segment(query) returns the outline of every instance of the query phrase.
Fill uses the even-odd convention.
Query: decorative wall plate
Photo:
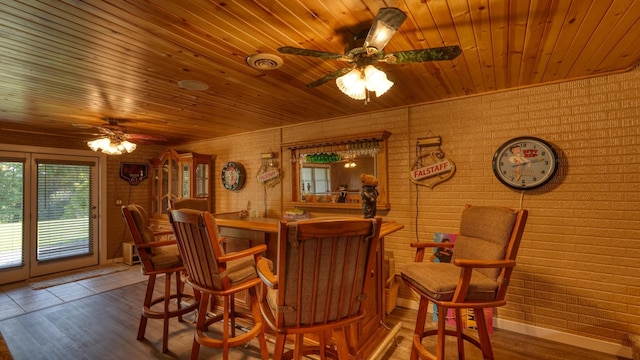
[[[533,137],[519,137],[510,140],[501,145],[496,151],[493,157],[492,165],[494,173],[498,180],[507,186],[516,189],[524,190],[533,189],[542,186],[552,179],[556,172],[558,167],[558,158],[556,153],[552,146],[544,140]]]
[[[241,189],[244,185],[246,178],[246,172],[244,167],[242,164],[234,162],[228,162],[222,169],[222,182],[226,190],[236,191]]]

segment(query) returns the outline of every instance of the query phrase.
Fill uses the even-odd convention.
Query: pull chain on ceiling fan
[[[375,92],[378,98],[395,84],[387,79],[386,74],[373,65],[379,62],[390,64],[399,64],[430,61],[451,60],[461,54],[460,46],[452,46],[385,53],[383,49],[406,19],[406,14],[397,8],[389,7],[380,9],[362,45],[349,50],[345,54],[341,54],[287,46],[278,48],[279,53],[294,55],[315,57],[346,62],[350,65],[337,70],[306,85],[309,88],[313,88],[335,79],[338,87],[341,91],[353,99],[369,101],[369,92]]]

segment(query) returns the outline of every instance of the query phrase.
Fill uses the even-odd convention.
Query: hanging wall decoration
[[[276,185],[280,182],[281,172],[277,165],[275,158],[275,154],[271,152],[267,153],[262,153],[261,156],[262,164],[256,176],[258,183],[268,188],[274,187]]]
[[[235,162],[229,162],[223,166],[222,171],[221,177],[223,185],[225,189],[233,191],[237,191],[241,190],[244,185],[246,176],[246,172],[244,167],[241,163]]]
[[[409,171],[409,179],[415,184],[432,188],[441,183],[451,178],[455,172],[455,166],[454,162],[446,158],[443,151],[440,149],[441,139],[438,135],[437,137],[422,138],[417,140],[416,148],[417,156],[411,165]]]
[[[144,179],[148,176],[148,168],[147,164],[131,163],[120,163],[120,177],[125,180],[131,185],[137,185]]]
[[[504,143],[495,151],[492,163],[494,173],[498,180],[508,187],[519,190],[528,190],[537,188],[545,184],[551,180],[557,171],[559,162],[558,157],[554,149],[548,142],[536,137],[525,136],[512,139]]]

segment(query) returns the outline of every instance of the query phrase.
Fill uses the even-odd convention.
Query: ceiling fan
[[[119,155],[125,152],[131,153],[136,147],[136,143],[148,144],[150,143],[167,141],[166,137],[157,135],[139,134],[128,133],[125,127],[119,124],[119,121],[125,121],[112,118],[103,118],[108,123],[97,126],[82,124],[74,124],[72,125],[81,128],[96,128],[99,133],[99,137],[91,140],[87,141],[87,145],[94,151],[101,151],[108,154],[115,155]]]
[[[338,87],[346,94],[357,99],[364,99],[363,84],[357,85],[355,97],[345,91],[344,87],[350,86],[343,83],[349,80],[347,75],[352,73],[354,77],[363,78],[371,76],[365,71],[370,70],[373,76],[379,76],[384,75],[384,80],[388,81],[385,74],[378,70],[379,73],[375,73],[373,65],[379,62],[391,64],[399,64],[432,61],[451,60],[461,54],[460,46],[448,46],[435,48],[421,49],[385,53],[383,49],[406,19],[406,14],[398,8],[388,7],[380,9],[374,21],[365,38],[364,33],[355,35],[354,40],[356,45],[342,54],[286,46],[278,48],[279,53],[295,55],[315,57],[345,62],[350,65],[337,70],[306,85],[309,88],[317,87],[333,79],[337,79]],[[378,97],[394,84],[387,84],[383,92],[368,88],[369,91],[375,90]],[[349,90],[353,90],[353,84]]]

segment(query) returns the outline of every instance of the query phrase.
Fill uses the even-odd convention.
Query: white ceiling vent
[[[282,58],[272,54],[259,53],[248,56],[246,60],[247,64],[253,68],[260,70],[273,70],[278,68],[282,66],[283,62]]]

